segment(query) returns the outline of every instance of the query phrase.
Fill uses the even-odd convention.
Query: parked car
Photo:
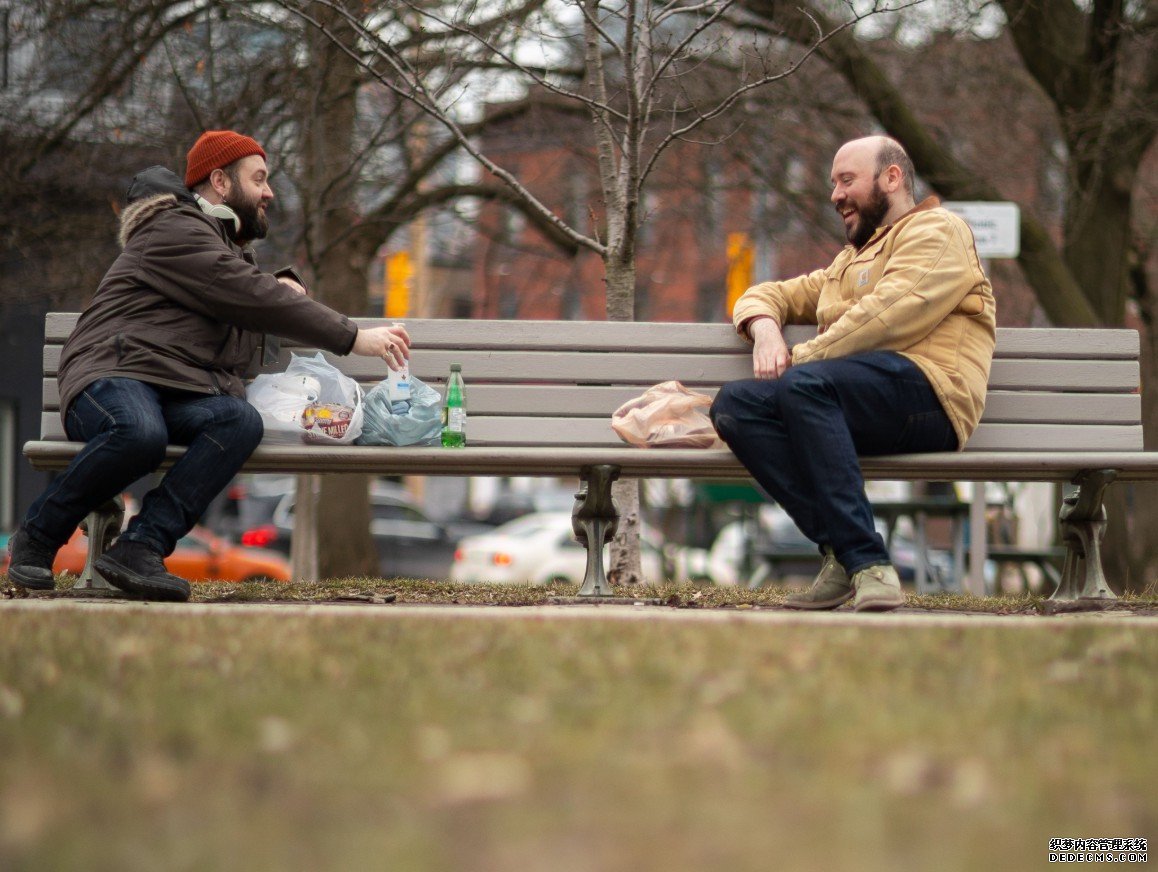
[[[575,504],[575,487],[568,488],[560,486],[539,484],[531,491],[505,491],[498,494],[486,512],[477,518],[481,522],[495,527],[525,515],[534,513],[571,511]]]
[[[261,580],[290,581],[290,564],[281,554],[261,549],[234,545],[202,527],[195,527],[188,535],[179,540],[173,553],[165,560],[166,570],[191,582],[218,581],[236,582]],[[57,573],[66,572],[80,576],[87,560],[88,538],[78,528],[58,553],[52,569]],[[7,572],[9,556],[6,547],[0,559],[0,571]]]
[[[212,501],[201,523],[218,535],[235,542],[240,542],[243,533],[271,520],[274,511],[285,494],[293,491],[296,479],[291,475],[269,475],[241,474]]]
[[[450,579],[457,582],[482,582],[548,584],[559,582],[582,582],[586,568],[586,550],[574,537],[570,512],[546,512],[525,515],[495,528],[492,532],[463,538],[456,549]],[[665,578],[664,563],[660,550],[646,532],[641,538],[641,560],[643,575],[648,581],[659,582]]]
[[[457,542],[462,536],[492,528],[478,523],[458,522],[439,523],[429,518],[401,486],[376,481],[371,488],[371,523],[370,532],[378,552],[380,571],[383,577],[430,578],[443,579],[448,576]],[[251,523],[241,531],[240,540],[243,545],[267,548],[289,555],[291,547],[296,498],[292,478],[281,485],[280,493],[268,484],[254,495],[243,500],[239,515]]]

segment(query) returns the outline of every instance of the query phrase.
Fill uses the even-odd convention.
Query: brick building
[[[636,320],[727,321],[728,243],[750,246],[752,276],[793,275],[813,267],[836,249],[836,240],[777,215],[777,194],[754,185],[743,167],[729,162],[720,150],[699,143],[677,143],[662,157],[643,197],[637,259]],[[605,317],[604,271],[599,255],[585,249],[573,257],[552,246],[516,208],[492,201],[481,206],[473,267],[472,317],[508,319],[601,319]],[[595,235],[603,212],[600,185],[585,121],[542,104],[528,117],[487,132],[483,149],[574,228],[587,235]]]

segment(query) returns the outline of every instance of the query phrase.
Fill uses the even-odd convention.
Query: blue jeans
[[[120,538],[145,544],[168,557],[178,541],[199,520],[214,497],[228,484],[263,437],[261,416],[246,401],[227,395],[209,395],[172,389],[126,378],[102,378],[89,385],[69,406],[65,422],[69,439],[88,443],[29,509],[24,526],[29,536],[52,549],[66,542],[84,516],[160,466],[168,444],[185,445],[187,450],[143,500],[139,511]]]
[[[894,352],[874,351],[843,358],[810,362],[789,368],[779,380],[750,379],[725,384],[711,406],[711,417],[718,433],[759,484],[791,516],[803,533],[823,548],[829,546],[849,575],[867,567],[891,562],[885,544],[875,527],[871,506],[866,495],[858,456],[956,450],[958,442],[955,432],[925,375],[908,359]]]

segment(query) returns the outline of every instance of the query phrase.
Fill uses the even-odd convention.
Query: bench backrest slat
[[[563,391],[556,386],[546,385],[473,384],[468,388],[469,412],[473,415],[607,417],[609,409],[613,410],[642,393],[638,386],[579,386]],[[1059,399],[1056,393],[1040,392],[990,390],[982,421],[993,423],[1136,424],[1141,418],[1141,398],[1139,394],[1113,394],[1073,393]],[[56,411],[59,406],[59,394],[56,379],[44,379],[44,411]],[[716,387],[705,387],[701,391],[711,397],[716,393]],[[430,385],[443,394],[444,386]],[[362,386],[368,389],[373,384],[367,383]]]
[[[424,349],[415,353],[412,362],[412,373],[427,384],[438,384],[444,380],[452,362],[461,364],[468,387],[474,383],[593,385],[632,385],[640,388],[675,378],[690,388],[715,387],[727,381],[752,377],[749,354],[712,355],[626,352],[597,352],[457,351]],[[1141,375],[1137,361],[1002,359],[993,361],[989,383],[993,390],[1124,393],[1136,390]],[[327,354],[326,359],[359,381],[373,383],[384,377],[384,364],[376,359],[359,357],[342,358]],[[45,375],[55,376],[59,363],[60,346],[45,348]],[[290,361],[286,351],[280,363],[267,369],[278,372]]]
[[[703,353],[727,352],[748,347],[727,324],[631,322],[570,322],[413,319],[405,322],[411,334],[424,348],[498,349],[597,350],[632,348],[639,350]],[[1141,342],[1137,330],[1096,328],[998,328],[995,357],[1070,359],[1137,360]],[[49,313],[46,317],[46,345],[60,345],[66,340],[80,316],[76,313]],[[812,327],[792,326],[785,331],[789,344],[804,341],[816,332]],[[389,323],[383,319],[356,319],[367,325]]]
[[[622,445],[608,425],[612,410],[657,382],[676,378],[689,387],[712,395],[723,381],[751,377],[751,348],[726,324],[414,320],[406,322],[416,347],[411,369],[416,377],[440,390],[452,362],[462,364],[466,382],[472,445]],[[1001,328],[991,373],[989,399],[982,424],[968,445],[968,450],[1140,450],[1142,444],[1137,331],[1111,329]],[[74,313],[52,313],[46,319],[43,439],[64,439],[58,413],[59,397],[55,378],[62,346],[79,317]],[[326,357],[369,389],[386,375],[383,363],[374,359]],[[804,341],[816,331],[795,326],[787,331],[789,343]],[[275,372],[288,364],[291,352],[314,353],[287,343]],[[359,319],[361,323],[383,323],[381,319]]]
[[[752,377],[750,355],[643,353],[636,351],[600,352],[457,351],[424,349],[415,353],[411,372],[427,383],[443,382],[451,363],[461,363],[468,385],[473,381],[502,383],[623,384],[646,386],[674,378],[689,386],[717,386],[726,381]],[[1051,360],[1003,358],[993,361],[989,383],[993,389],[1111,392],[1133,391],[1139,386],[1140,373],[1137,361],[1107,360]],[[344,358],[326,354],[326,359],[359,381],[374,381],[384,377],[384,364],[376,359],[352,356]],[[60,345],[45,348],[44,365],[46,375],[55,377],[59,365]],[[285,351],[282,360],[269,371],[283,370],[291,357]]]

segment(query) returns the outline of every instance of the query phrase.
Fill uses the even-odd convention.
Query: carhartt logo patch
[[[869,281],[869,276],[870,270],[866,267],[858,276],[857,283],[857,287],[861,287],[867,285]]]

